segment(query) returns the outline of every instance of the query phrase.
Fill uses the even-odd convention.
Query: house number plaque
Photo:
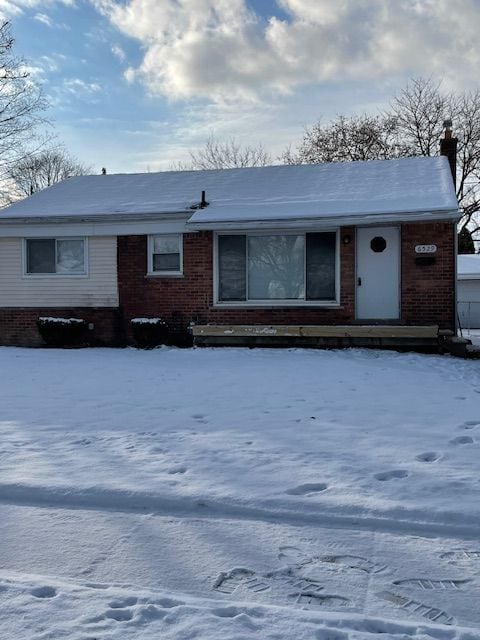
[[[433,254],[437,252],[437,246],[434,244],[425,244],[423,245],[416,245],[415,248],[415,253],[420,254]]]

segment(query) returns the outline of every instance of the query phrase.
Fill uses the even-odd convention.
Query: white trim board
[[[32,223],[14,223],[10,224],[0,223],[0,237],[44,238],[53,237],[74,237],[111,236],[173,234],[193,233],[195,231],[186,227],[185,221],[158,220],[156,221],[132,222],[76,223],[50,223],[46,224]]]

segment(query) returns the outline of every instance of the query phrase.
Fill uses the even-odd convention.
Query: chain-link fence
[[[464,334],[473,329],[480,329],[480,301],[468,301],[462,300],[458,301],[457,308],[459,322],[461,330]]]

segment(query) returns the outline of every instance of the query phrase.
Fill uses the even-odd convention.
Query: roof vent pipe
[[[206,194],[205,190],[202,190],[201,194],[201,198],[200,207],[202,209],[208,206],[209,203],[206,200]]]

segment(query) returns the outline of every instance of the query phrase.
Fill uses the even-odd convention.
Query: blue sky
[[[0,13],[11,20],[17,51],[23,55],[51,104],[48,114],[61,140],[73,154],[98,172],[103,165],[111,172],[167,169],[176,161],[186,159],[189,149],[200,148],[210,134],[252,144],[260,142],[276,156],[288,145],[298,142],[305,126],[338,114],[378,110],[411,77],[426,76],[441,79],[447,89],[473,89],[480,65],[480,0],[259,0],[0,0]]]

